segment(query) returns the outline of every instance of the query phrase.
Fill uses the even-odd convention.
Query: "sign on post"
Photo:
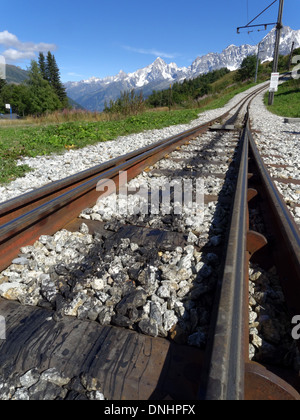
[[[272,73],[271,76],[270,87],[269,92],[277,92],[278,90],[279,78],[280,74],[278,73]]]
[[[300,55],[296,55],[298,56],[294,56],[292,60],[292,63],[297,65],[293,68],[292,74],[292,78],[297,80],[300,79],[300,64],[298,64],[300,61]]]
[[[10,104],[5,104],[6,109],[9,109],[10,111],[10,117],[12,120],[12,109]]]

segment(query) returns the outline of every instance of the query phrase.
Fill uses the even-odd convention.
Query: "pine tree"
[[[44,79],[49,81],[48,78],[47,72],[47,68],[44,54],[41,51],[39,54],[39,59],[38,64],[39,62],[39,68],[42,75]]]
[[[254,78],[256,69],[257,60],[257,56],[253,55],[250,55],[245,58],[242,63],[240,68],[237,73],[236,78],[237,81],[244,81],[249,79]],[[259,71],[261,68],[261,66],[259,66]]]
[[[0,77],[0,93],[1,91],[2,90],[4,86],[6,86],[7,83],[5,79],[1,79]]]
[[[28,112],[32,114],[41,114],[48,111],[55,111],[61,107],[61,103],[58,97],[50,85],[48,81],[44,80],[39,67],[38,63],[34,60],[32,60],[30,70],[29,68],[28,75],[29,77],[27,83],[29,87],[30,101],[30,107]]]
[[[69,106],[68,105],[68,101],[65,87],[63,85],[60,78],[60,72],[55,59],[54,55],[52,55],[50,51],[49,51],[47,55],[47,59],[46,68],[47,68],[46,75],[47,73],[48,80],[51,86],[54,90],[61,102],[63,107]]]
[[[27,114],[30,104],[30,96],[29,87],[24,84],[6,84],[2,89],[0,93],[0,110],[4,110],[5,104],[9,103],[11,105],[13,112],[23,116]]]

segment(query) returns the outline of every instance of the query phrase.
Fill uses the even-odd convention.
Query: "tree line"
[[[235,80],[238,82],[241,81],[249,80],[255,77],[257,62],[257,55],[250,55],[244,59],[241,65],[236,74]],[[260,60],[258,60],[258,77],[263,80],[267,80],[269,78],[273,68],[273,61],[268,62],[263,66]],[[278,64],[278,72],[282,73],[290,71],[292,66],[291,61],[292,56],[288,55],[284,56],[285,55],[279,55]],[[293,56],[300,55],[300,48],[293,51]]]
[[[198,100],[211,93],[213,89],[211,85],[218,80],[230,72],[227,68],[223,68],[199,76],[193,79],[186,79],[182,82],[176,82],[168,89],[161,91],[153,91],[147,100],[147,104],[151,107],[170,107],[175,105],[182,106],[197,106]]]
[[[169,107],[196,107],[200,105],[200,101],[207,96],[221,91],[227,87],[231,83],[237,84],[254,81],[257,68],[258,72],[258,81],[263,81],[268,80],[272,71],[273,61],[268,62],[263,65],[259,59],[257,67],[257,55],[250,55],[243,60],[241,66],[234,74],[232,79],[225,80],[217,87],[213,84],[231,72],[226,68],[222,68],[199,76],[193,79],[186,79],[182,82],[176,82],[167,89],[159,91],[154,90],[148,98],[144,100],[142,92],[137,93],[133,90],[130,92],[122,92],[119,98],[105,103],[104,112],[108,113],[125,115],[136,114],[150,108]],[[290,56],[285,56],[279,55],[278,69],[281,73],[290,69]],[[294,50],[294,55],[300,55],[300,49]]]
[[[150,96],[146,99],[143,97],[143,93],[140,91],[136,93],[134,89],[130,91],[121,92],[120,97],[115,100],[110,100],[109,103],[105,102],[104,112],[107,113],[118,114],[126,116],[143,112],[145,109],[163,107],[193,107],[197,106],[200,99],[212,92],[212,84],[230,72],[227,68],[222,68],[197,77],[193,79],[186,79],[182,82],[176,82],[168,89],[157,91],[154,90]]]
[[[60,72],[54,56],[49,50],[46,58],[43,53],[39,53],[38,61],[32,59],[30,68],[28,70],[28,79],[24,82],[20,84],[9,84],[4,80],[0,79],[0,112],[5,113],[5,104],[10,104],[14,113],[16,113],[21,116],[32,115],[41,115],[47,112],[51,112],[69,107],[66,91],[60,79]]]

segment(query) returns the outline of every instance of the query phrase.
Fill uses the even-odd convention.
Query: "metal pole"
[[[284,4],[284,0],[280,0],[279,10],[278,19],[276,30],[276,38],[274,55],[273,68],[273,73],[277,73],[278,72],[278,68],[279,52],[280,43],[282,24],[283,10]],[[270,92],[269,95],[269,105],[273,105],[274,101],[274,92]]]
[[[288,68],[287,70],[290,71],[292,61],[293,55],[295,44],[295,42],[292,43],[291,51],[289,59]]]
[[[258,45],[257,61],[256,67],[255,82],[256,84],[257,82],[258,74],[259,60],[260,48],[262,40]]]

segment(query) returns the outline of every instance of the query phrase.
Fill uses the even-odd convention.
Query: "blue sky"
[[[159,56],[168,63],[174,62],[179,66],[188,66],[199,56],[212,52],[220,52],[231,44],[240,45],[246,43],[256,45],[268,32],[253,32],[249,34],[244,30],[239,36],[236,32],[236,27],[245,25],[274,0],[218,0],[212,1],[188,0],[153,0],[149,1],[137,0],[53,0],[46,2],[39,0],[15,0],[11,2],[7,1],[1,3],[0,32],[0,54],[5,56],[7,62],[27,69],[31,59],[37,57],[39,51],[52,51],[56,58],[63,82],[118,74],[121,69],[127,73],[149,65]],[[285,0],[284,16],[283,23],[295,29],[300,29],[299,17],[300,7],[300,0]],[[277,18],[279,0],[256,22],[261,23],[275,22]]]

